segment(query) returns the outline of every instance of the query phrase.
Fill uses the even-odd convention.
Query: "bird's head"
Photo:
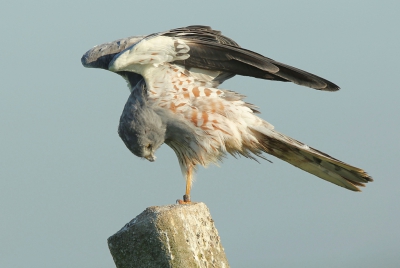
[[[144,158],[152,162],[156,160],[155,151],[165,142],[165,137],[166,129],[158,115],[152,109],[142,109],[136,110],[132,115],[132,109],[128,109],[127,114],[125,110],[121,117],[118,133],[129,150],[135,155],[139,157]]]

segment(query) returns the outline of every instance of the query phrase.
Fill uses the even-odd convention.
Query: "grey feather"
[[[164,142],[177,152],[184,150],[191,150],[189,144],[193,143],[197,143],[194,127],[178,116],[167,110],[157,107],[153,107],[148,104],[146,94],[147,89],[143,78],[137,84],[133,89],[126,103],[120,119],[118,131],[119,135],[129,150],[134,154],[139,157],[145,158],[151,161],[155,161],[155,152]],[[193,151],[186,153],[194,159],[198,158],[197,154]]]
[[[146,36],[136,36],[118,40],[97,46],[86,52],[82,57],[82,64],[86,67],[108,69],[109,64],[117,54],[132,46],[145,38],[148,39],[160,36],[168,36],[180,38],[190,47],[190,57],[183,61],[175,61],[174,63],[182,65],[188,68],[192,67],[222,71],[219,77],[215,78],[220,83],[236,75],[250,76],[263,79],[290,82],[320,90],[335,91],[339,89],[337,85],[323,78],[291,66],[270,59],[252,51],[241,48],[236,42],[207,26],[200,26],[197,25],[179,28]],[[135,84],[130,84],[132,88]]]
[[[142,40],[144,36],[133,36],[127,38],[115,40],[115,41],[98,45],[89,50],[82,56],[81,61],[83,66],[89,68],[99,68],[103,69],[108,70],[108,66],[111,61],[114,57],[116,55],[127,48]]]
[[[152,107],[146,104],[147,101],[145,95],[145,83],[143,78],[133,89],[131,94],[125,106],[121,116],[118,131],[119,135],[129,150],[137,156],[145,158],[151,161],[155,161],[155,151],[164,143],[166,128],[159,115],[157,115]]]
[[[262,131],[258,130],[254,130],[259,137],[259,141],[262,146],[260,149],[267,153],[275,156],[299,168],[323,179],[340,186],[353,191],[361,191],[357,186],[361,186],[364,187],[366,183],[374,181],[364,170],[350,165],[332,157],[331,156],[304,144],[296,140],[274,130]]]

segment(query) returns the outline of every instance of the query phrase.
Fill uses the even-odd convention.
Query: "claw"
[[[182,200],[178,200],[180,199],[176,200],[177,204],[183,205],[190,204],[191,204],[191,201],[187,202],[186,202]]]
[[[183,205],[184,204],[191,204],[190,196],[188,195],[184,195],[183,198],[183,200],[178,199],[177,201],[176,199],[176,203],[179,204]]]

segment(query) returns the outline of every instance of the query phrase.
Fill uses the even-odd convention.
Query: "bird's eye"
[[[152,145],[151,144],[147,144],[146,147],[147,149],[151,149],[152,147]]]

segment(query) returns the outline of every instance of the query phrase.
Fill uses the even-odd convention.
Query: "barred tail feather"
[[[261,130],[254,130],[260,145],[260,149],[267,153],[279,158],[299,168],[325,180],[350,190],[355,191],[361,191],[358,187],[364,187],[366,183],[373,181],[373,180],[364,170],[350,165],[334,158],[322,152],[308,146],[298,141],[276,131],[264,128]]]

